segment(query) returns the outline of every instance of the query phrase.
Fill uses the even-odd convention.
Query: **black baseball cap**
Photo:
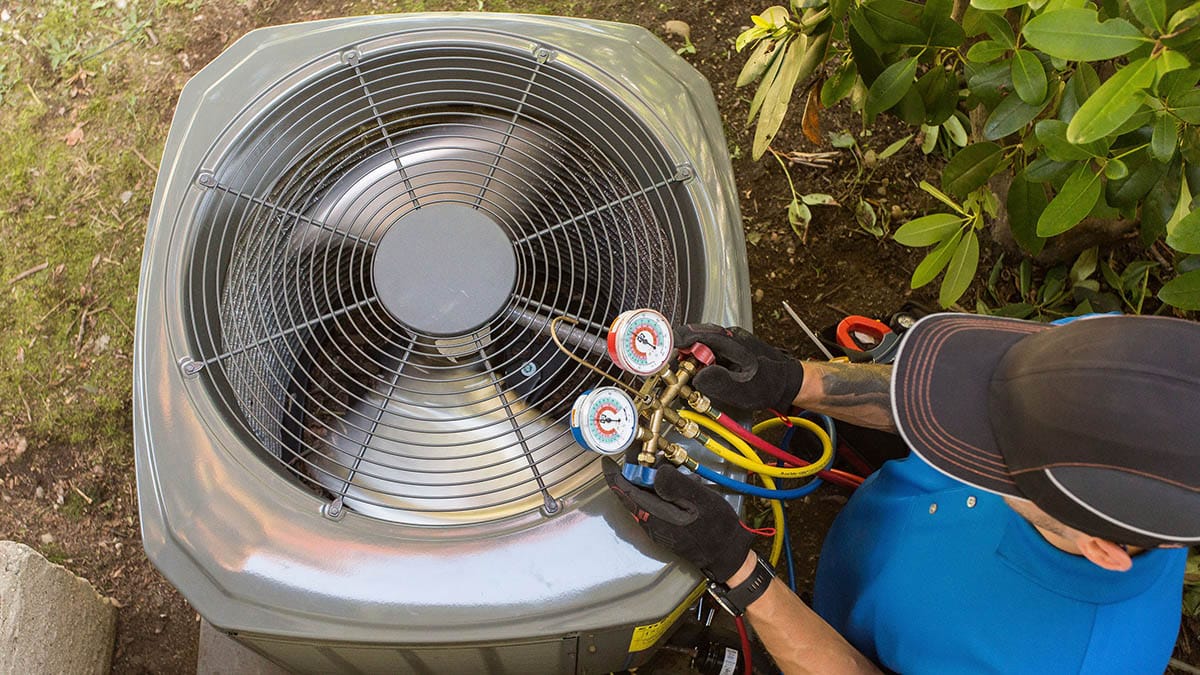
[[[1021,320],[964,314],[933,314],[922,319],[906,332],[896,358],[891,387],[895,421],[903,438],[918,455],[946,475],[986,491],[1028,500],[1056,519],[1083,532],[1119,543],[1142,546],[1200,542],[1200,324],[1168,317],[1094,315],[1059,326]]]

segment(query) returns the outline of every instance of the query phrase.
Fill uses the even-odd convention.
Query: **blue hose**
[[[817,489],[824,481],[815,478],[801,487],[785,490],[774,490],[751,485],[725,476],[702,465],[697,465],[693,471],[702,477],[714,483],[743,494],[770,499],[790,500],[805,496]]]

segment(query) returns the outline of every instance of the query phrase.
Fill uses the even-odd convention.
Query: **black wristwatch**
[[[734,616],[742,616],[748,606],[764,594],[775,576],[775,572],[768,562],[756,553],[756,564],[750,576],[739,584],[731,588],[724,583],[710,582],[707,589],[716,601],[727,611]]]

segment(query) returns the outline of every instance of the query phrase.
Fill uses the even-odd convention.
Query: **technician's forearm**
[[[803,384],[794,401],[795,406],[816,412],[826,414],[836,419],[865,427],[895,432],[896,428],[892,415],[890,384],[892,366],[881,364],[854,364],[850,363],[805,361]]]
[[[779,580],[775,578],[766,593],[747,609],[747,615],[757,634],[780,668],[787,675],[812,673],[822,675],[880,673],[878,669]]]
[[[788,675],[799,674],[860,674],[881,672],[866,657],[859,652],[787,587],[781,580],[773,579],[765,594],[748,606],[746,616],[778,666]],[[749,578],[758,556],[750,551],[740,568],[726,583],[732,587]]]

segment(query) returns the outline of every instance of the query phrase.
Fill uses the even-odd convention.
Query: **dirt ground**
[[[139,132],[157,149],[145,153],[148,165],[156,164],[182,83],[244,33],[259,26],[373,12],[441,9],[527,11],[613,20],[643,25],[675,46],[683,46],[662,27],[668,19],[688,22],[696,52],[685,57],[710,81],[725,120],[747,235],[756,333],[800,356],[816,356],[816,350],[781,309],[785,299],[814,327],[825,327],[848,313],[886,316],[910,299],[934,305],[933,289],[910,292],[908,279],[923,252],[909,250],[860,229],[850,207],[816,207],[805,244],[790,230],[784,213],[790,197],[785,176],[773,160],[751,161],[752,131],[743,125],[752,91],[733,87],[743,61],[731,45],[758,5],[718,0],[634,3],[620,0],[589,0],[528,3],[484,1],[337,2],[256,0],[176,1],[155,3],[154,38],[140,72],[124,72],[123,78],[140,78]],[[114,673],[187,673],[195,670],[199,617],[146,560],[140,541],[130,441],[98,444],[87,436],[36,431],[35,417],[42,414],[36,400],[0,423],[0,535],[29,544],[89,580],[120,603]],[[792,168],[799,192],[826,192],[843,201],[861,194],[881,213],[902,216],[923,211],[929,203],[915,184],[925,177],[934,182],[940,168],[911,143],[892,158],[865,170],[850,152],[842,150],[828,169]],[[800,587],[809,587],[822,534],[846,495],[831,489],[790,510]],[[855,116],[836,108],[823,114],[823,130],[852,132],[864,146],[878,150],[907,133],[883,123],[867,138]],[[78,340],[75,350],[86,358],[111,361],[119,377],[130,378],[128,340],[114,348],[104,348],[95,336]],[[833,148],[812,146],[792,122],[779,134],[774,147],[808,152]],[[1180,642],[1180,659],[1200,664],[1200,642],[1191,623]],[[127,202],[148,206],[154,176],[143,168]],[[132,423],[128,399],[111,406],[105,424],[128,431]],[[113,310],[115,331],[133,326],[132,303]],[[78,370],[65,370],[51,386],[89,396],[73,384]],[[87,91],[68,94],[60,79],[52,92],[67,105]],[[145,210],[130,228],[144,233]],[[139,246],[123,264],[136,268]],[[79,334],[91,326],[85,311]],[[55,405],[72,405],[60,396]]]

